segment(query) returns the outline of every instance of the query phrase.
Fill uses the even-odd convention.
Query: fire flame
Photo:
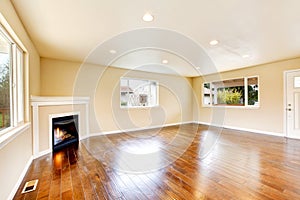
[[[56,138],[60,138],[64,135],[63,134],[58,127],[57,129],[56,127]]]

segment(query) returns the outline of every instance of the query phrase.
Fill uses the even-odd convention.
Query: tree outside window
[[[0,130],[4,129],[5,128],[10,127],[10,121],[11,123],[10,116],[10,65],[10,45],[11,45],[0,33]]]

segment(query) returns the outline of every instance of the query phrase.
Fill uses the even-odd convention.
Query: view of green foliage
[[[250,106],[259,106],[259,97],[258,99],[259,94],[258,77],[251,77],[246,79],[248,80],[247,84],[247,88],[245,88],[243,80],[237,80],[238,84],[228,84],[228,82],[226,87],[226,84],[220,85],[221,82],[213,82],[211,87],[210,83],[203,83],[204,91],[203,97],[206,103],[205,104],[209,105],[211,100],[207,98],[212,98],[213,104],[214,105],[234,105],[245,106],[246,104]],[[244,93],[247,92],[247,94]]]
[[[0,98],[0,107],[8,106],[7,105],[7,99],[5,98],[9,93],[9,63],[8,61],[4,63],[0,63],[0,93],[2,98]]]
[[[242,93],[240,92],[235,88],[234,89],[224,88],[226,89],[218,90],[217,96],[217,100],[218,104],[223,104],[236,105],[241,104],[241,101]]]
[[[127,102],[121,102],[121,106],[127,106]]]
[[[9,109],[10,107],[10,88],[9,75],[10,77],[9,70],[9,62],[8,58],[6,62],[4,62],[0,63],[0,109]],[[10,124],[9,115],[10,114],[6,112],[4,113],[0,113],[0,127],[8,127]]]
[[[0,114],[0,130],[1,128],[2,126],[3,128],[3,116],[4,115]]]
[[[248,85],[248,105],[255,105],[256,102],[258,102],[258,89],[257,91],[258,85]]]

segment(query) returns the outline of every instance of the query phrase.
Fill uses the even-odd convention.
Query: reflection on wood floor
[[[119,199],[300,199],[300,140],[293,140],[282,138],[225,129],[219,134],[220,130],[201,125],[191,124],[158,129],[102,136],[97,136],[81,141],[78,148],[71,147],[55,153],[44,156],[33,161],[27,174],[14,199]],[[25,194],[20,194],[25,182],[34,179],[39,179],[39,184],[35,191]]]

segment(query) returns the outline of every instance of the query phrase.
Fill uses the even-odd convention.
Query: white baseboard
[[[90,137],[89,133],[88,135],[83,136],[79,136],[79,141],[86,139]]]
[[[87,137],[85,138],[96,136],[107,135],[112,134],[116,134],[120,133],[129,132],[139,131],[152,129],[161,128],[172,126],[181,125],[186,124],[195,123],[197,122],[191,121],[187,121],[185,122],[172,123],[168,124],[160,125],[145,127],[129,129],[120,130],[110,131],[99,132],[93,133],[89,133],[91,134]]]
[[[43,156],[47,154],[52,152],[52,150],[50,149],[46,149],[48,150],[45,150],[41,152],[40,152],[36,155],[33,156],[33,159],[35,159]]]
[[[291,139],[300,140],[300,137],[291,136],[293,137],[289,136],[287,136],[288,139]],[[285,137],[286,137],[286,136],[285,135]]]
[[[254,129],[251,129],[239,127],[234,126],[222,125],[212,124],[207,122],[203,122],[199,121],[200,122],[195,121],[194,123],[205,125],[211,126],[222,127],[224,128],[236,130],[249,132],[259,134],[269,135],[282,137],[286,136],[283,133],[273,132],[266,131]]]
[[[26,174],[33,160],[33,156],[31,156],[27,162],[20,176],[19,177],[19,178],[10,194],[8,197],[8,200],[12,200],[14,197],[22,182],[25,177]]]

